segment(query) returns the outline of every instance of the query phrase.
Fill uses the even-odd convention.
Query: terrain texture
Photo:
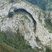
[[[52,0],[0,0],[0,52],[52,52]]]

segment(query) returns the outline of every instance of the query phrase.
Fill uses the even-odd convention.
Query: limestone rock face
[[[0,4],[0,32],[2,32],[6,33],[7,37],[10,38],[10,36],[16,36],[13,34],[17,34],[17,31],[19,31],[19,32],[23,37],[24,35],[24,38],[34,50],[35,48],[42,52],[48,51],[47,50],[46,46],[47,47],[50,48],[52,51],[52,29],[51,25],[52,27],[52,12],[46,11],[41,10],[38,6],[34,5],[32,5],[32,4],[22,0],[14,0],[16,1],[12,0],[4,0],[6,1],[2,0],[3,1],[0,0],[1,1]],[[47,21],[44,20],[48,20],[46,19],[51,19],[51,20],[47,22]],[[51,34],[48,29],[50,29],[51,26],[51,29]],[[48,27],[44,27],[46,26],[46,24],[48,25]],[[49,24],[47,24],[47,23],[51,23]]]

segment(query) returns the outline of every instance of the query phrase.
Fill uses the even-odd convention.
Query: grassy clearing
[[[45,27],[50,31],[48,32],[52,33],[52,26],[51,19],[45,19]]]
[[[26,43],[26,39],[25,41],[24,38],[19,32],[18,30],[17,35],[16,33],[14,38],[13,36],[9,39],[8,39],[5,33],[1,32],[0,33],[0,51],[3,52],[35,52],[35,50],[31,48],[31,46]]]
[[[46,52],[52,52],[52,50],[50,48],[46,47]]]

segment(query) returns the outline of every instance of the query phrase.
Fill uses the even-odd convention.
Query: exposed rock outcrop
[[[49,17],[51,18],[51,24],[52,24],[52,12],[51,12],[50,13],[48,12],[48,15],[47,12],[43,11],[36,6],[36,5],[31,5],[31,3],[25,2],[24,1],[18,2],[17,3],[15,2],[15,3],[7,3],[7,2],[3,1],[5,3],[0,5],[0,31],[6,32],[9,33],[10,31],[14,33],[17,33],[17,30],[19,30],[19,31],[23,37],[24,36],[24,38],[27,41],[28,41],[30,46],[33,48],[35,48],[35,47],[41,50],[41,51],[44,52],[47,46],[48,47],[52,49],[52,33],[49,33],[48,29],[45,27],[44,26],[46,23],[45,23],[45,19],[47,19]],[[42,51],[43,48],[43,51]],[[20,1],[20,0],[19,0]],[[4,6],[3,5],[4,5]],[[3,6],[3,7],[2,7]],[[9,36],[9,35],[8,35]],[[45,48],[45,49],[44,49]]]

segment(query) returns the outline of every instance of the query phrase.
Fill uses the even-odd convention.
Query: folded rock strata
[[[49,33],[49,31],[44,27],[45,21],[44,21],[45,19],[48,16],[46,12],[44,12],[40,9],[37,6],[31,5],[30,3],[22,1],[17,3],[10,3],[10,4],[6,2],[4,2],[5,5],[2,7],[2,10],[0,6],[0,31],[3,31],[3,32],[10,32],[10,31],[14,33],[17,33],[17,30],[19,30],[19,31],[22,34],[22,36],[24,36],[24,38],[25,40],[28,41],[31,47],[34,48],[37,47],[38,49],[41,49],[42,47],[45,47],[45,46],[50,47],[52,49],[52,42],[51,41],[52,41],[52,33]],[[50,16],[52,18],[52,17]],[[6,4],[5,3],[6,3]],[[1,5],[2,5],[2,4]],[[48,12],[49,13],[49,12]],[[51,15],[51,14],[50,14]],[[9,36],[9,35],[8,36]]]

